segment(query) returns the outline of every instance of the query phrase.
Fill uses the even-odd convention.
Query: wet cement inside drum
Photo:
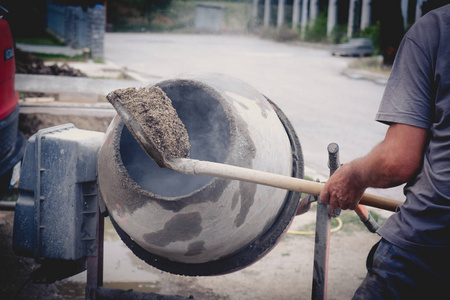
[[[190,158],[218,162],[224,162],[227,157],[230,141],[230,125],[226,114],[220,102],[209,92],[203,87],[191,81],[176,80],[157,84],[172,101],[173,106],[188,132],[190,147]],[[210,176],[196,176],[181,174],[169,169],[159,168],[153,160],[149,158],[124,125],[121,136],[120,145],[121,158],[130,176],[144,189],[154,194],[164,197],[176,197],[185,196],[202,188],[212,180]]]

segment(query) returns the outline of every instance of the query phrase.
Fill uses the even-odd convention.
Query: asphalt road
[[[234,76],[250,84],[277,104],[285,113],[293,125],[302,144],[306,173],[310,177],[325,180],[328,174],[327,159],[327,145],[332,142],[339,143],[341,162],[344,163],[365,154],[383,139],[387,126],[378,123],[374,120],[385,86],[366,80],[357,80],[346,77],[342,73],[352,58],[332,57],[327,49],[315,49],[297,44],[278,43],[253,37],[229,36],[140,33],[107,33],[105,37],[105,59],[127,69],[148,83],[157,82],[166,77],[173,77],[182,73],[199,72],[217,72]],[[370,192],[403,200],[401,187],[395,189]]]

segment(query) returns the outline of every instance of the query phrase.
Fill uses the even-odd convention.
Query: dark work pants
[[[368,256],[367,263],[367,268],[368,272],[366,277],[352,299],[443,299],[450,299],[449,293],[450,287],[450,253],[437,252],[430,251],[426,253],[409,252],[402,249],[383,239],[373,247]]]

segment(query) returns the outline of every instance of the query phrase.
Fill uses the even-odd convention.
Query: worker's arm
[[[381,188],[387,188],[397,186],[410,180],[419,170],[422,163],[424,148],[427,137],[427,130],[412,126],[401,124],[391,124],[383,141],[364,157],[355,160],[341,166],[330,178],[323,189],[320,195],[320,199],[326,204],[330,204],[330,212],[336,208],[347,209],[355,209],[357,206],[366,188],[370,187]]]

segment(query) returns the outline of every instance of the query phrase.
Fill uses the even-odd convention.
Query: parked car
[[[374,48],[372,40],[367,38],[354,38],[349,40],[347,43],[331,45],[330,48],[331,53],[334,57],[336,55],[345,56],[360,56],[358,57],[367,56],[372,56],[374,53]]]

